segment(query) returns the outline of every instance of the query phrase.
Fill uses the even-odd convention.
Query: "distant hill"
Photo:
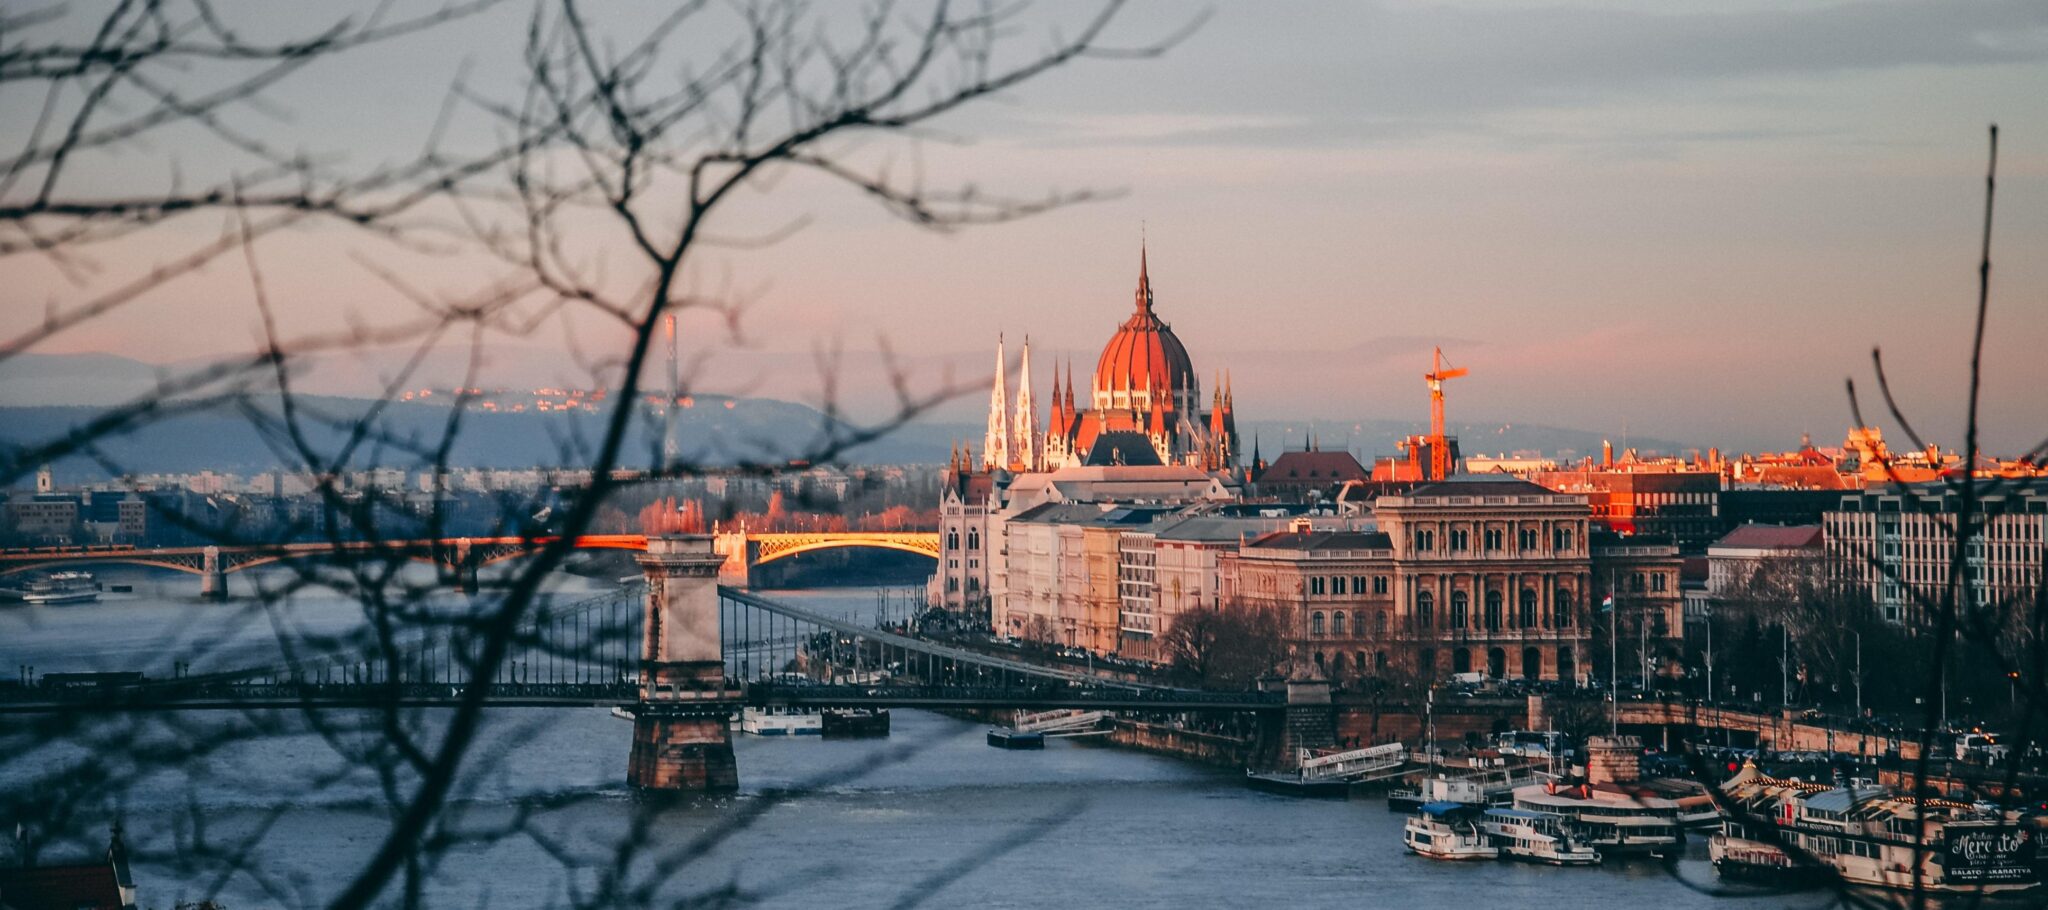
[[[175,416],[99,442],[97,452],[123,473],[180,473],[210,470],[248,475],[278,468],[283,437],[264,424],[277,419],[272,407],[258,421],[237,412],[215,411]],[[727,399],[699,396],[695,407],[678,413],[677,430],[684,458],[707,465],[727,465],[743,461],[779,461],[817,446],[825,415],[804,405],[766,399]],[[448,462],[455,467],[519,467],[587,464],[599,439],[601,413],[493,413],[472,411],[465,414]],[[396,401],[377,418],[379,440],[363,444],[351,462],[354,467],[421,465],[424,459],[407,448],[433,446],[451,415],[447,405]],[[106,411],[99,407],[0,407],[0,462],[13,460],[22,448],[64,436]],[[846,453],[845,460],[866,463],[942,462],[956,428],[912,426]],[[372,407],[367,399],[303,398],[300,406],[317,417],[305,421],[313,446],[325,453],[340,451],[348,425]],[[659,422],[636,418],[622,462],[631,467],[651,464],[659,450]],[[99,459],[80,455],[61,459],[53,467],[66,482],[108,476]]]
[[[1305,419],[1289,421],[1262,420],[1238,422],[1247,457],[1256,439],[1268,460],[1282,451],[1303,448],[1305,437],[1313,437],[1323,450],[1348,449],[1369,466],[1372,457],[1398,454],[1397,441],[1409,435],[1428,432],[1427,422],[1378,419],[1341,420],[1327,419]],[[1539,424],[1461,424],[1454,421],[1446,429],[1459,439],[1461,451],[1468,456],[1534,451],[1553,458],[1598,455],[1603,441],[1613,442],[1617,455],[1626,447],[1634,447],[1643,453],[1685,454],[1698,444],[1659,438],[1636,436],[1615,439],[1596,432]]]

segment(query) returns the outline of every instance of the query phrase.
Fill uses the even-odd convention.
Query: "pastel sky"
[[[984,370],[996,335],[1032,336],[1041,383],[1054,355],[1078,358],[1084,383],[1095,352],[1129,310],[1142,228],[1160,308],[1203,371],[1231,367],[1240,411],[1262,417],[1423,418],[1421,374],[1433,343],[1474,373],[1452,387],[1454,417],[1621,430],[1742,450],[1838,439],[1849,422],[1843,379],[1868,387],[1870,348],[1883,346],[1904,405],[1943,440],[1957,441],[1982,212],[1986,124],[2003,127],[1991,323],[1986,349],[1988,443],[2015,452],[2048,435],[2048,2],[1661,0],[1657,2],[1225,3],[1162,60],[1082,62],[942,124],[942,133],[890,152],[950,178],[1024,195],[1087,187],[1117,195],[1015,224],[936,236],[901,224],[842,188],[791,177],[746,200],[726,226],[738,234],[807,217],[806,227],[770,249],[721,251],[711,262],[751,295],[748,342],[764,352],[803,352],[822,342],[872,349],[876,335],[930,363]],[[464,26],[459,43],[410,41],[325,70],[278,97],[297,111],[280,126],[308,146],[376,158],[419,142],[458,66],[480,82],[515,62],[523,8]],[[42,352],[106,351],[162,363],[247,349],[254,332],[245,275],[220,267],[167,289],[121,317],[56,338]],[[279,242],[267,251],[273,291],[305,328],[404,311],[349,244],[322,233]],[[12,335],[84,292],[43,262],[0,259],[0,334]],[[1137,6],[1112,35],[1134,45],[1171,32],[1193,14],[1186,4]],[[220,227],[197,224],[107,253],[106,280]],[[524,382],[561,347],[559,338],[530,338],[506,379]],[[428,287],[464,284],[460,263],[403,265]],[[162,142],[127,159],[156,174],[181,150]],[[976,420],[983,402],[967,400],[946,416]]]

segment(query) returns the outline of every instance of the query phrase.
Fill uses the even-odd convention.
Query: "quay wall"
[[[1347,703],[1339,699],[1335,733],[1341,742],[1355,742],[1361,745],[1375,745],[1398,741],[1414,745],[1424,738],[1427,723],[1421,706],[1402,703],[1383,704],[1376,709],[1369,704]],[[1489,739],[1497,729],[1530,729],[1526,699],[1477,699],[1447,704],[1439,702],[1434,709],[1435,736],[1439,743],[1457,743],[1472,734]]]
[[[1157,754],[1167,755],[1213,766],[1241,769],[1256,765],[1261,751],[1256,743],[1250,739],[1119,718],[1114,720],[1107,740],[1114,745]]]

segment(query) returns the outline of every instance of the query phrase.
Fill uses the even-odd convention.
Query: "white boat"
[[[1498,858],[1500,851],[1479,823],[1479,810],[1463,804],[1448,802],[1433,802],[1421,806],[1404,824],[1404,844],[1410,851],[1427,858],[1443,860],[1473,860]]]
[[[1521,810],[1497,808],[1486,810],[1481,825],[1505,856],[1512,859],[1556,865],[1593,865],[1602,861],[1599,853],[1573,835],[1559,817]]]
[[[822,735],[823,719],[817,712],[808,709],[776,706],[763,707],[747,707],[742,710],[741,728],[744,733],[762,736],[785,736]]]
[[[79,571],[67,571],[51,574],[31,582],[23,592],[22,599],[29,604],[68,604],[93,602],[99,599],[99,590],[95,578],[91,573]]]
[[[2003,812],[1945,798],[1916,799],[1866,782],[1847,787],[1763,777],[1750,763],[1721,787],[1739,813],[1709,844],[1717,870],[1730,876],[1781,876],[1804,867],[1826,870],[1853,886],[1959,894],[2038,895],[2044,884],[2036,863],[2040,834],[2013,812]]]
[[[1584,842],[1605,856],[1617,853],[1663,853],[1679,848],[1685,835],[1680,824],[1678,803],[1628,783],[1564,784],[1553,782],[1517,788],[1514,793],[1514,809],[1559,817]]]

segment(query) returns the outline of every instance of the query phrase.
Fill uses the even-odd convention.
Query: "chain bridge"
[[[639,538],[644,580],[613,593],[572,602],[538,604],[512,636],[512,652],[485,678],[475,671],[487,629],[475,614],[422,617],[410,637],[276,663],[150,679],[137,674],[46,674],[37,684],[0,688],[0,713],[35,713],[451,707],[479,698],[490,708],[599,706],[623,709],[635,719],[628,777],[637,786],[659,789],[728,789],[738,784],[729,720],[748,705],[981,709],[1277,712],[1288,708],[1287,694],[1261,692],[1223,693],[1185,690],[1023,662],[929,641],[716,584],[727,555],[716,552],[711,534]]]

